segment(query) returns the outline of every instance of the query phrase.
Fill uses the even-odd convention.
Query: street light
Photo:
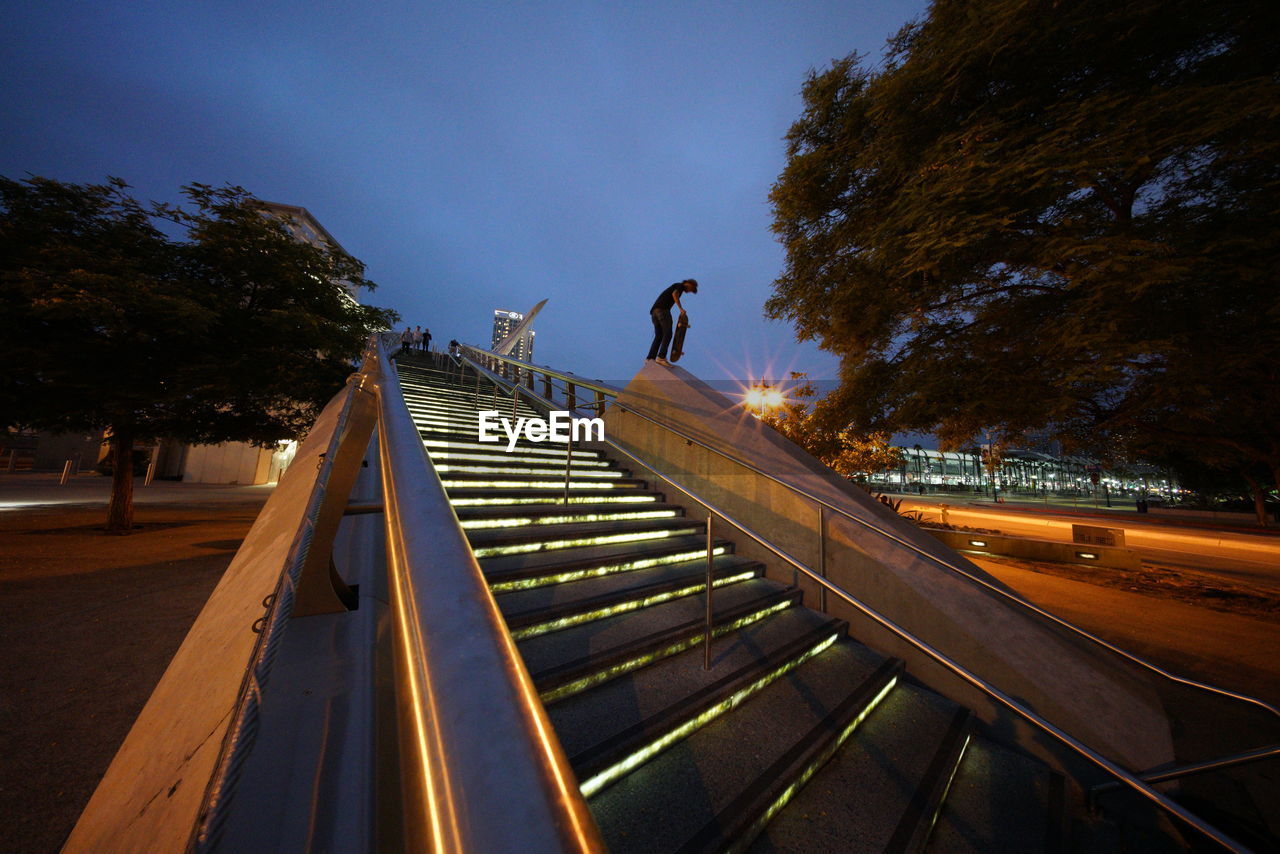
[[[784,396],[779,390],[762,380],[747,390],[743,397],[744,406],[758,417],[782,405],[784,401]]]

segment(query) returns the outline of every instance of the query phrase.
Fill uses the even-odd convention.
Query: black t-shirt
[[[651,308],[651,310],[659,310],[669,313],[675,304],[675,293],[684,293],[683,284],[677,283],[666,287],[659,296]]]

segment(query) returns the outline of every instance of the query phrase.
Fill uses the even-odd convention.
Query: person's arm
[[[673,291],[674,300],[682,315],[686,314],[681,303],[680,296],[684,292],[683,284],[676,286]]]

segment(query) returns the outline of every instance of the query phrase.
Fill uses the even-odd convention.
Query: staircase
[[[477,410],[494,408],[512,416],[512,400],[470,376],[403,359],[399,368],[406,402],[575,771],[607,846],[614,852],[790,851],[801,852],[1024,852],[1115,849],[1073,809],[1067,780],[1037,760],[979,737],[971,712],[914,681],[899,660],[881,656],[848,636],[846,623],[804,607],[799,590],[765,578],[763,565],[739,556],[726,538],[713,541],[714,629],[710,670],[703,669],[707,563],[705,525],[598,450],[573,448],[567,489],[564,445],[477,442]],[[514,412],[521,417],[544,417],[520,401]]]

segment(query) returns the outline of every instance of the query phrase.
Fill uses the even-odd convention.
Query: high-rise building
[[[494,314],[491,347],[495,347],[515,331],[524,318],[523,313],[505,310],[495,310]],[[521,335],[514,348],[510,351],[509,355],[521,361],[529,362],[532,357],[535,332],[531,329],[526,329]]]

